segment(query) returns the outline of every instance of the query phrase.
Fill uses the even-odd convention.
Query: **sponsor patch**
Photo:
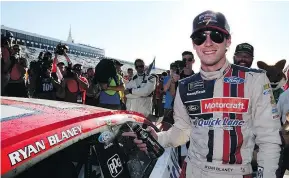
[[[187,93],[187,96],[193,96],[205,93],[205,90],[201,90],[201,91],[198,90],[190,93]]]
[[[112,139],[114,135],[112,132],[106,131],[104,132],[102,132],[98,138],[98,141],[101,143],[106,143],[112,140]]]
[[[274,121],[275,119],[279,119],[280,118],[279,114],[276,114],[274,115],[273,116]]]
[[[233,130],[233,127],[239,127],[244,125],[245,121],[236,119],[224,118],[211,118],[206,120],[202,118],[195,117],[195,121],[194,119],[193,124],[196,127],[209,127],[211,129],[220,128],[224,130]]]
[[[205,169],[216,171],[223,172],[231,172],[234,170],[231,168],[222,168],[213,166],[205,165]]]
[[[250,99],[248,98],[229,97],[223,97],[225,98],[215,98],[205,99],[200,101],[201,109],[201,113],[211,113],[216,112],[235,113],[246,113],[248,112],[249,104]]]
[[[196,89],[199,89],[204,88],[204,83],[201,79],[200,81],[193,82],[188,84],[188,91],[192,91]]]
[[[195,105],[190,105],[187,107],[188,111],[189,111],[193,112],[199,109],[199,106]]]
[[[272,91],[271,89],[267,89],[263,91],[263,95],[267,95],[271,93],[269,92],[273,92]]]
[[[245,82],[246,81],[242,78],[234,76],[230,76],[232,77],[225,77],[224,80],[225,83],[236,84],[241,84]]]
[[[271,88],[270,85],[271,84],[266,84],[263,86],[263,90],[266,90]]]
[[[258,165],[257,174],[257,178],[263,178],[263,176],[264,168],[259,166]]]
[[[116,177],[122,172],[123,168],[120,158],[118,154],[113,155],[109,160],[108,158],[107,165],[108,167],[111,175],[112,177]]]
[[[272,114],[278,113],[278,109],[277,108],[273,108],[272,110]]]

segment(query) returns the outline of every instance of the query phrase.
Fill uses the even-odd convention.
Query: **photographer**
[[[63,86],[65,90],[65,99],[63,99],[67,102],[70,102],[82,104],[85,104],[86,94],[86,90],[88,89],[89,85],[87,80],[85,77],[81,76],[82,70],[82,65],[80,64],[76,64],[71,67],[72,65],[70,62],[66,70],[66,74],[64,77],[63,83],[64,85]]]
[[[60,83],[52,76],[52,63],[53,63],[52,59],[52,55],[50,52],[46,52],[38,61],[34,61],[30,67],[32,72],[31,75],[32,75],[31,80],[29,83],[29,87],[30,91],[34,89],[34,94],[30,93],[32,97],[43,99],[55,100],[56,98],[56,90],[61,87]]]
[[[5,66],[7,70],[7,75],[9,76],[9,80],[7,85],[4,89],[4,93],[5,92],[7,96],[23,97],[27,97],[27,91],[25,82],[25,78],[24,76],[26,72],[27,66],[27,60],[20,55],[20,49],[19,45],[14,45],[11,49],[10,54],[11,54],[8,60],[9,62],[5,63],[9,66]]]
[[[126,107],[127,105],[127,110],[141,113],[147,117],[151,116],[152,112],[152,106],[153,104],[152,97],[156,87],[157,77],[151,74],[145,72],[145,65],[143,60],[141,59],[136,59],[134,63],[137,74],[133,78],[126,86],[125,94],[127,98],[127,100]],[[151,118],[154,119],[156,118]]]
[[[9,71],[11,63],[10,59],[12,43],[13,39],[13,35],[11,32],[7,32],[5,37],[4,34],[1,34],[1,95],[4,95],[5,91],[4,89],[8,83],[8,82],[10,78],[10,71]]]
[[[164,77],[163,86],[163,91],[165,94],[164,110],[164,114],[163,121],[173,124],[172,111],[172,102],[175,95],[175,84],[179,79],[180,78],[178,74],[177,73],[178,66],[175,62],[170,64],[170,75]]]

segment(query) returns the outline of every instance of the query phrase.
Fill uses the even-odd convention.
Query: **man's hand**
[[[145,143],[143,143],[143,141],[138,139],[136,133],[134,132],[126,132],[122,133],[122,137],[123,136],[135,137],[134,142],[140,150],[146,152],[147,154],[147,147]],[[153,128],[149,126],[146,130],[157,140],[158,138],[157,133]]]
[[[124,90],[124,94],[126,95],[130,94],[129,89],[125,89],[127,90]]]
[[[180,79],[180,75],[174,73],[172,76],[173,81],[176,82]]]
[[[108,84],[106,83],[101,83],[100,86],[102,90],[107,90],[108,86]]]

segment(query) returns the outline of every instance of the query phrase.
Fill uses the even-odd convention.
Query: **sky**
[[[240,43],[247,42],[253,45],[255,49],[255,54],[253,67],[257,68],[256,61],[263,61],[273,65],[278,61],[285,58],[288,66],[289,60],[289,1],[240,1],[233,0],[229,1],[215,0],[177,0],[175,1],[128,1],[122,2],[118,1],[88,2],[5,2],[1,1],[1,25],[63,40],[67,40],[70,24],[72,28],[72,36],[76,43],[80,43],[92,45],[96,47],[105,49],[106,56],[133,62],[137,58],[142,58],[148,66],[156,55],[156,67],[164,69],[168,69],[171,62],[181,59],[181,53],[186,50],[192,51],[195,56],[196,62],[193,67],[194,71],[199,71],[200,65],[198,57],[193,49],[190,37],[192,30],[192,22],[195,16],[206,10],[212,10],[222,12],[226,17],[230,26],[232,35],[232,43],[227,55],[228,60],[232,62],[236,45]]]

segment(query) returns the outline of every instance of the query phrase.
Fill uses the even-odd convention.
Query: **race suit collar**
[[[231,65],[227,59],[226,62],[223,67],[219,70],[211,72],[206,72],[201,69],[200,70],[201,77],[205,80],[214,80],[220,78],[228,72],[231,67]]]
[[[136,75],[140,76],[144,76],[145,74],[146,73],[139,74],[139,73]]]

